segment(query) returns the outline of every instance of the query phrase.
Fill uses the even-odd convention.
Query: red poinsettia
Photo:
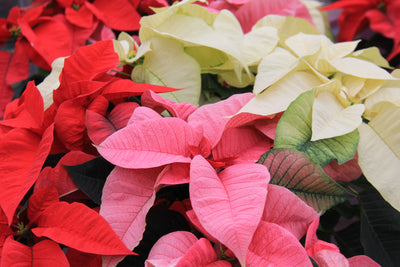
[[[13,94],[11,85],[15,83],[28,78],[29,74],[29,59],[36,65],[49,70],[53,60],[59,57],[70,55],[72,47],[71,39],[66,26],[61,22],[47,16],[42,16],[44,5],[39,5],[31,8],[23,9],[16,7],[11,9],[7,19],[0,18],[0,45],[3,45],[6,41],[15,39],[15,44],[13,53],[0,51],[0,95],[3,102],[0,106],[0,116],[2,117],[5,105],[10,101]]]
[[[57,6],[63,8],[66,20],[71,24],[83,28],[92,28],[93,24],[98,20],[102,21],[106,25],[115,30],[130,31],[138,30],[140,26],[139,22],[140,16],[136,10],[137,7],[140,1],[118,0],[113,1],[103,0],[96,0],[92,1],[82,0],[36,0],[34,3],[48,4],[53,11],[57,11]]]
[[[94,110],[107,109],[109,101],[117,101],[128,96],[139,95],[148,88],[160,91],[175,90],[167,87],[138,84],[128,79],[122,79],[106,74],[108,70],[117,67],[119,60],[118,56],[114,50],[112,40],[97,43],[86,47],[73,55],[66,60],[60,79],[61,84],[54,94],[54,103],[44,111],[43,97],[33,82],[29,83],[23,95],[8,105],[4,115],[4,119],[0,123],[0,174],[2,178],[0,189],[0,206],[4,213],[9,224],[12,222],[16,209],[30,188],[34,185],[42,171],[42,167],[49,153],[66,152],[76,150],[96,153],[87,136],[85,124],[85,113],[87,108]],[[87,69],[80,66],[92,66]]]
[[[36,5],[25,9],[21,9],[17,6],[12,8],[7,19],[0,21],[1,35],[1,40],[5,41],[10,37],[16,37],[15,51],[18,51],[20,45],[23,49],[24,53],[24,58],[20,57],[16,60],[32,60],[34,64],[46,69],[50,70],[50,66],[55,58],[71,55],[71,39],[68,33],[66,26],[62,23],[49,16],[41,16],[45,7],[44,5]],[[5,29],[8,29],[8,34]]]
[[[342,0],[334,3],[323,8],[325,10],[342,9],[338,22],[339,30],[338,37],[338,41],[352,41],[357,35],[357,34],[364,30],[368,27],[374,31],[386,37],[394,40],[394,46],[388,58],[389,60],[391,59],[400,52],[400,17],[398,16],[400,13],[400,1],[396,0]]]
[[[13,220],[11,226],[7,228],[6,223],[7,219],[0,209],[0,217],[1,235],[0,244],[1,266],[12,266],[20,264],[26,266],[70,266],[66,256],[58,244],[62,244],[68,247],[82,252],[103,255],[124,255],[135,254],[126,248],[108,224],[97,212],[78,202],[70,203],[59,201],[59,194],[55,187],[44,187],[33,194],[30,198],[27,208],[20,207],[18,214]]]

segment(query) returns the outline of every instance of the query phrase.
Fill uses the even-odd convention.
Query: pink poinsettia
[[[242,26],[244,32],[246,33],[250,31],[252,27],[258,20],[267,15],[272,15],[293,16],[303,18],[307,20],[313,24],[310,13],[305,5],[301,1],[297,0],[270,1],[260,0],[215,0],[210,2],[209,6],[207,8],[214,11],[218,11],[223,9],[227,9],[233,12],[233,13],[237,18]]]
[[[309,266],[310,262],[299,240],[305,233],[308,226],[318,215],[315,211],[287,189],[269,184],[269,174],[265,166],[255,163],[263,153],[271,148],[272,140],[255,126],[261,123],[275,125],[277,121],[270,117],[250,114],[234,114],[254,96],[250,93],[232,96],[226,100],[198,108],[188,103],[177,103],[163,98],[148,90],[141,97],[143,107],[132,107],[132,114],[124,127],[117,130],[110,119],[94,113],[88,113],[87,124],[92,139],[101,155],[116,166],[107,179],[103,192],[103,199],[100,211],[127,246],[133,250],[139,243],[145,228],[145,216],[154,204],[156,192],[163,187],[179,184],[189,184],[190,206],[186,218],[211,241],[222,244],[240,264],[253,264],[261,257],[265,263],[283,263],[281,259],[283,254],[287,256],[286,263]],[[178,255],[150,253],[147,266],[163,266],[161,262],[181,262],[183,257],[188,257],[192,243]],[[276,235],[283,236],[277,243],[265,240],[265,231],[270,232],[270,228]],[[114,266],[122,257],[114,256],[105,258],[105,266]],[[294,253],[290,256],[285,252],[288,248],[278,242],[288,243]],[[175,117],[163,117],[159,114],[166,109]],[[204,264],[227,264],[223,262],[214,263],[212,261]],[[291,211],[284,208],[290,202]],[[301,216],[295,214],[302,209]],[[122,194],[124,198],[113,197]],[[270,249],[270,253],[264,253],[266,249]],[[159,251],[156,244],[154,251]],[[284,198],[284,202],[277,201]]]
[[[381,266],[373,260],[367,256],[363,255],[354,256],[348,259],[343,255],[340,252],[339,248],[334,244],[323,241],[318,239],[316,233],[319,223],[319,218],[311,223],[307,232],[305,247],[309,256],[313,258],[319,266],[338,266],[361,267],[377,267]]]

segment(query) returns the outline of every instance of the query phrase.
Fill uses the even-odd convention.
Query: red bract
[[[53,187],[44,187],[32,195],[28,203],[27,211],[19,210],[20,214],[14,221],[11,229],[16,229],[15,233],[8,230],[3,228],[0,244],[3,248],[1,262],[2,266],[12,266],[19,263],[29,264],[25,266],[70,266],[65,255],[57,243],[61,243],[79,251],[97,254],[116,255],[134,254],[127,249],[112,230],[106,221],[96,212],[84,205],[79,203],[72,203],[60,202],[57,190]],[[0,217],[2,228],[7,227],[3,223],[3,217]],[[28,244],[26,245],[16,241],[22,239]],[[52,240],[38,239],[44,236]],[[15,235],[15,241],[11,235]]]
[[[14,266],[18,265],[21,266],[41,266],[46,267],[55,266],[66,267],[70,266],[64,253],[60,247],[56,242],[49,240],[44,240],[38,243],[31,247],[25,245],[17,241],[13,240],[13,237],[8,237],[4,244],[3,253],[0,264],[2,266]]]
[[[78,190],[77,186],[75,185],[66,169],[62,166],[64,165],[71,166],[81,164],[90,160],[94,158],[95,156],[87,154],[83,152],[79,151],[71,151],[61,158],[60,160],[54,168],[48,167],[43,168],[39,175],[34,187],[34,192],[46,187],[52,186],[56,188],[59,195],[62,196],[75,191]]]
[[[14,53],[4,52],[6,51],[0,51],[0,89],[0,118],[4,117],[3,116],[6,105],[10,102],[13,95],[14,91],[11,86],[12,84],[24,79],[28,78],[29,66],[29,59],[25,55],[23,48],[19,45],[14,48]]]
[[[2,38],[4,39],[13,36],[17,37],[16,46],[15,50],[23,49],[25,53],[17,60],[26,60],[26,55],[35,64],[45,69],[50,69],[50,66],[53,60],[59,57],[71,55],[72,44],[70,36],[66,27],[63,23],[56,20],[51,17],[41,16],[45,5],[39,5],[28,9],[19,9],[18,7],[14,7],[10,12],[6,21],[0,21],[3,25],[3,29],[5,24],[10,33],[8,35],[4,30]]]
[[[28,83],[25,91],[22,96],[14,101],[8,105],[4,115],[3,119],[0,123],[1,126],[16,128],[21,128],[30,130],[39,134],[41,134],[43,130],[44,114],[43,101],[40,93],[37,88],[32,81]]]
[[[80,0],[58,0],[54,1],[42,0],[37,0],[33,3],[47,3],[51,2],[52,5],[57,5],[63,9],[66,20],[71,24],[83,28],[92,28],[93,24],[99,20],[113,29],[124,31],[131,31],[138,30],[140,26],[139,21],[141,16],[137,13],[136,8],[138,1],[132,3],[127,0],[119,0],[115,1],[99,0],[92,1]]]
[[[54,116],[55,130],[58,139],[60,140],[67,150],[81,150],[90,153],[94,153],[93,148],[87,135],[86,126],[86,110],[90,108],[89,117],[89,131],[95,135],[100,133],[94,133],[94,127],[103,127],[99,125],[93,126],[94,122],[90,120],[90,114],[97,112],[101,115],[106,113],[108,107],[109,101],[115,101],[117,102],[126,97],[140,95],[146,90],[150,88],[158,92],[164,92],[177,90],[172,88],[160,86],[136,83],[128,79],[118,78],[107,74],[108,71],[117,67],[120,59],[114,49],[113,42],[110,40],[99,42],[89,46],[84,47],[78,50],[70,57],[65,60],[64,67],[60,76],[60,85],[53,93],[54,106],[55,112]],[[104,132],[100,135],[106,136]],[[102,137],[91,137],[95,139]]]
[[[81,203],[76,203],[57,202],[47,207],[40,215],[37,222],[38,227],[33,228],[32,231],[36,236],[41,237],[45,236],[57,242],[81,251],[91,253],[105,255],[122,255],[135,254],[128,250],[110,227],[106,220],[96,212]]]
[[[334,3],[323,8],[325,10],[342,9],[339,18],[339,28],[338,41],[352,41],[357,35],[357,34],[364,30],[368,27],[374,31],[381,34],[386,37],[394,40],[394,44],[393,49],[388,57],[389,60],[399,53],[400,49],[400,20],[398,15],[400,12],[400,1],[396,0],[342,0]]]
[[[50,150],[53,139],[53,127],[49,127],[45,132],[42,137],[35,134],[25,129],[17,128],[2,136],[0,143],[0,165],[2,181],[2,186],[0,192],[0,205],[8,219],[8,223],[11,224],[15,211],[20,202],[33,184],[34,184],[40,172],[42,166]]]

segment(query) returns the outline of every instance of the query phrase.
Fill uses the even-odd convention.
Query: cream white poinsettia
[[[307,8],[310,14],[315,27],[319,32],[320,33],[328,36],[331,37],[330,28],[328,17],[328,16],[326,12],[321,12],[320,7],[321,9],[323,5],[321,1],[315,0],[300,0]]]
[[[400,107],[390,103],[386,103],[381,110],[368,124],[364,123],[358,128],[360,135],[360,139],[358,148],[359,164],[365,176],[372,185],[379,191],[383,198],[391,204],[395,208],[400,211],[400,184],[399,180],[400,166]]]
[[[317,95],[315,119],[313,140],[321,139],[341,135],[348,131],[356,129],[361,122],[361,115],[365,108],[354,104],[362,104],[366,98],[380,88],[386,81],[397,79],[373,62],[367,60],[375,54],[375,50],[365,50],[358,53],[354,52],[358,41],[351,42],[335,43],[325,36],[320,34],[299,32],[289,36],[285,34],[284,21],[273,17],[267,24],[266,17],[263,25],[272,24],[277,25],[280,38],[285,38],[275,50],[263,58],[259,65],[254,87],[255,98],[242,108],[241,112],[248,112],[264,114],[271,114],[284,111],[293,100],[303,92],[307,91],[319,86],[323,86],[331,80],[338,80],[337,93],[333,96],[328,97],[329,94],[325,93],[321,96]],[[331,105],[330,115],[318,109],[325,106]],[[351,117],[355,125],[349,127]],[[380,65],[386,66],[378,56]],[[336,127],[335,124],[343,124],[343,127]],[[334,122],[329,128],[327,125]],[[327,118],[329,122],[324,123]],[[340,117],[334,114],[341,114]],[[331,132],[329,130],[338,129]]]
[[[232,13],[226,10],[216,13],[212,13],[203,7],[191,3],[195,1],[183,1],[168,8],[156,9],[156,14],[142,18],[139,36],[142,43],[133,59],[125,56],[123,61],[131,64],[144,55],[144,66],[136,65],[132,77],[144,82],[150,82],[151,73],[155,73],[152,64],[160,64],[165,61],[172,70],[177,61],[166,61],[160,58],[160,61],[146,59],[150,53],[157,53],[151,47],[154,38],[158,38],[156,42],[162,42],[161,39],[173,40],[181,45],[183,49],[173,51],[176,53],[182,53],[182,55],[176,54],[172,56],[184,58],[190,56],[199,64],[201,73],[210,73],[219,75],[219,80],[235,87],[245,87],[254,83],[257,66],[263,57],[269,54],[276,46],[279,40],[277,29],[272,26],[262,25],[245,35],[238,21]],[[166,83],[164,78],[164,85],[186,89],[174,93],[173,101],[183,101],[197,104],[200,93],[200,85],[194,88],[176,84]],[[122,51],[130,44],[125,40],[119,40],[118,48]],[[187,63],[183,61],[179,65],[184,69],[193,70],[190,66],[184,67]],[[177,75],[176,80],[180,79],[180,74],[171,72],[168,76]],[[148,75],[143,75],[144,71],[148,71]],[[143,45],[147,48],[142,49]]]
[[[397,80],[391,80],[387,81],[381,86],[379,90],[376,91],[368,97],[365,101],[366,111],[364,115],[365,119],[371,120],[382,111],[386,105],[390,104],[394,104],[396,106],[400,107],[400,69],[396,69],[391,73],[393,77],[398,78]]]
[[[190,102],[193,104],[198,105],[198,100],[200,96],[201,88],[200,66],[193,58],[183,52],[183,45],[172,39],[154,37],[149,41],[151,50],[148,50],[145,54],[143,64],[137,65],[132,71],[131,76],[133,81],[185,89],[177,91],[163,94],[163,96],[177,102]]]
[[[184,47],[197,48],[195,47],[207,48],[210,56],[217,53],[217,58],[221,58],[220,53],[225,54],[225,60],[220,62],[217,66],[221,68],[226,66],[234,69],[238,76],[243,69],[247,69],[247,65],[244,58],[241,48],[244,36],[242,29],[238,21],[232,13],[224,9],[219,13],[212,13],[203,7],[196,5],[191,5],[191,1],[183,1],[167,9],[163,9],[155,15],[143,17],[141,21],[141,27],[139,35],[142,42],[149,40],[155,36],[174,39],[182,43]],[[188,53],[195,54],[196,50],[190,49]],[[199,64],[203,65],[204,61]]]
[[[314,99],[312,111],[312,134],[311,141],[314,141],[339,136],[352,132],[362,123],[362,115],[365,109],[364,104],[357,104],[346,106],[344,106],[340,100],[341,88],[341,83],[337,80],[333,80],[323,85],[315,88],[314,89]]]

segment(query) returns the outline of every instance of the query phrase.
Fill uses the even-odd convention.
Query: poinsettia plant
[[[399,64],[398,56],[400,52],[400,45],[399,20],[397,15],[400,11],[400,2],[396,0],[359,0],[353,1],[345,0],[341,0],[324,7],[324,10],[330,10],[341,9],[341,10],[338,20],[338,25],[339,31],[337,36],[339,41],[350,41],[358,37],[363,37],[362,33],[365,32],[371,31],[382,36],[381,40],[385,40],[386,41],[376,42],[388,59],[392,61],[395,66]],[[369,37],[365,41],[373,41],[373,38]],[[372,34],[363,34],[368,35]]]
[[[9,103],[0,122],[0,234],[0,266],[26,265],[31,266],[290,266],[395,266],[398,262],[400,214],[399,183],[399,107],[400,76],[374,47],[356,50],[358,41],[334,43],[331,39],[317,1],[210,1],[209,6],[202,2],[187,0],[172,4],[165,1],[119,1],[120,5],[133,5],[132,13],[154,4],[140,20],[137,37],[122,31],[116,39],[98,39],[93,44],[80,46],[72,53],[51,61],[52,70],[41,83],[29,82],[21,96]],[[34,1],[49,16],[64,16],[64,25],[85,28],[97,24],[125,31],[122,15],[116,19],[116,7],[107,11],[108,1]],[[138,15],[134,13],[129,21],[138,27]]]

